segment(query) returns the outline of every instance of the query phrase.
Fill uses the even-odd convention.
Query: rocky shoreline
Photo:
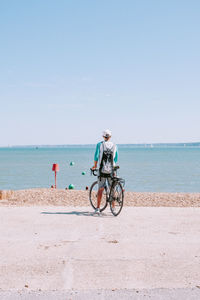
[[[64,190],[58,189],[38,188],[33,189],[24,190],[8,191],[0,191],[0,205],[7,206],[89,206],[89,192],[80,190]],[[168,193],[130,192],[125,192],[125,197],[124,206],[149,207],[200,207],[200,193]]]

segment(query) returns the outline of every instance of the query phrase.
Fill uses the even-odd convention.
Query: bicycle
[[[107,179],[106,181],[106,185],[103,192],[100,209],[100,212],[104,211],[109,203],[110,205],[110,209],[113,215],[116,216],[121,212],[123,206],[124,198],[124,190],[125,180],[121,178],[117,177],[117,171],[119,168],[119,166],[115,166],[114,169],[114,174],[109,176],[110,179],[111,177],[111,184],[109,185]],[[95,209],[97,208],[98,183],[98,181],[96,181],[91,185],[89,193],[89,198],[91,206]],[[90,169],[92,174],[95,176],[98,176],[97,172],[99,171],[96,169]]]

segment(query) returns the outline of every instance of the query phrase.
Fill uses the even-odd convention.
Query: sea
[[[97,179],[90,174],[90,168],[93,164],[95,145],[77,145],[75,146],[56,146],[52,147],[48,146],[14,147],[0,148],[0,190],[6,189],[17,190],[33,188],[49,188],[55,184],[55,174],[52,170],[52,166],[55,162],[60,166],[57,175],[57,188],[61,189],[68,188],[71,183],[76,190],[83,190],[91,185],[91,183]],[[182,145],[162,145],[118,145],[119,155],[118,165],[121,166],[117,175],[125,180],[125,190],[139,192],[188,192],[186,193],[200,192],[200,145],[194,146]]]

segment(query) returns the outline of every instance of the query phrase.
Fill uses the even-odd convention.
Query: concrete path
[[[27,299],[51,299],[51,295],[57,294],[56,300],[63,293],[70,299],[86,299],[85,295],[92,299],[128,299],[131,293],[133,299],[154,295],[153,299],[180,299],[175,297],[178,293],[191,296],[182,299],[200,299],[200,208],[136,208],[132,207],[124,208],[121,214],[117,217],[112,217],[108,210],[100,217],[93,214],[91,208],[47,207],[1,207],[0,212],[0,299]],[[163,293],[167,297],[157,298]]]
[[[145,300],[149,299],[154,300],[200,300],[200,290],[196,288],[191,289],[187,289],[159,289],[129,290],[125,289],[121,290],[85,290],[61,291],[48,291],[43,292],[37,291],[21,291],[13,292],[15,291],[0,292],[0,299],[3,300],[89,300],[87,299],[96,300],[101,300],[105,299],[112,300],[129,300],[127,299],[136,300]]]

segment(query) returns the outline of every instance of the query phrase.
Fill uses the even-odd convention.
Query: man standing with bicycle
[[[103,135],[104,141],[99,142],[96,146],[96,149],[94,157],[94,165],[91,169],[97,169],[98,162],[99,164],[98,185],[97,203],[97,207],[95,211],[95,213],[100,214],[100,207],[103,191],[106,185],[106,181],[107,179],[109,185],[111,184],[111,180],[110,176],[113,175],[113,169],[118,159],[118,152],[117,147],[111,140],[110,142],[111,136],[111,132],[109,129],[105,129],[107,130],[103,131]]]

